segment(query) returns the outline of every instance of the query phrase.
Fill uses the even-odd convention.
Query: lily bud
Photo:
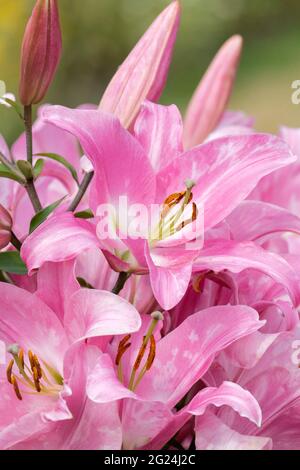
[[[107,88],[103,96],[99,106],[100,110],[113,114],[118,117],[125,128],[129,128],[134,121],[140,109],[142,102],[147,99],[151,101],[157,101],[162,93],[166,80],[179,24],[180,16],[180,5],[178,1],[173,1],[157,18],[139,41],[115,74]]]
[[[215,57],[201,81],[193,96],[188,108],[184,124],[184,138],[185,148],[189,149],[203,142],[218,124],[225,110],[231,94],[237,71],[242,50],[243,40],[239,35],[235,35],[225,42]]]
[[[9,243],[11,239],[11,230],[13,222],[11,217],[8,211],[0,204],[0,249],[2,249],[6,247]]]
[[[39,103],[44,97],[53,79],[60,59],[62,43],[57,0],[37,0],[31,16],[27,24],[22,44],[21,59],[21,74],[19,88],[19,92],[21,103],[25,106]]]

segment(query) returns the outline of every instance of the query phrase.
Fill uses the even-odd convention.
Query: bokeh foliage
[[[183,109],[206,67],[221,43],[232,34],[241,33],[245,39],[244,53],[232,102],[232,108],[242,109],[256,116],[258,129],[276,131],[278,125],[283,124],[300,127],[300,107],[291,104],[291,82],[300,78],[300,1],[295,0],[182,0],[183,13],[181,27],[167,88],[162,99],[164,103],[175,102]],[[168,0],[59,0],[63,27],[64,49],[63,58],[55,82],[51,88],[47,101],[73,106],[83,102],[98,102],[102,92],[117,67],[154,17],[168,4]],[[31,12],[34,0],[0,0],[0,78],[6,82],[8,90],[17,93],[18,83],[19,51],[26,20]],[[12,111],[0,110],[1,130],[11,143],[21,128]]]

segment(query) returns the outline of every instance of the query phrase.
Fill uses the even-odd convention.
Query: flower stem
[[[27,161],[31,166],[33,161],[32,126],[32,105],[28,105],[24,107],[24,120],[26,140],[26,145]],[[30,199],[34,209],[36,213],[42,211],[42,206],[37,193],[34,183],[33,179],[28,179],[27,177],[27,181],[25,185],[25,188]]]
[[[31,201],[33,207],[36,213],[40,212],[42,210],[42,206],[37,193],[36,190],[33,180],[28,180],[24,186]]]
[[[19,251],[20,251],[22,244],[21,242],[14,233],[15,232],[11,231],[11,240],[10,240],[12,245]]]
[[[26,138],[26,142],[27,160],[31,165],[32,163],[32,156],[33,152],[32,141],[32,107],[33,106],[29,105],[28,106],[24,106],[24,119]]]
[[[68,211],[73,212],[76,210],[86,192],[91,181],[94,175],[94,170],[90,172],[86,173],[78,189],[78,191],[70,205],[68,209]]]
[[[129,278],[131,274],[132,273],[124,272],[120,272],[118,278],[114,287],[111,292],[117,295],[118,295],[123,288],[126,282]]]

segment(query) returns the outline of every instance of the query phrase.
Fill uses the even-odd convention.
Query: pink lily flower
[[[233,380],[244,388],[250,391],[257,398],[262,410],[262,425],[259,430],[244,420],[232,415],[231,411],[223,410],[215,414],[208,413],[196,419],[196,441],[198,449],[266,449],[281,450],[298,449],[300,444],[299,423],[299,404],[300,400],[299,393],[300,374],[299,367],[299,326],[291,332],[281,333],[269,346],[263,353],[261,358],[250,368],[242,369],[232,363],[230,359],[222,353],[218,358],[218,363],[213,366],[204,381],[216,386],[224,380]],[[241,339],[240,348],[236,342],[236,359],[245,356],[245,345]],[[257,350],[261,346],[257,342]]]
[[[162,93],[167,77],[180,19],[180,5],[179,1],[173,1],[157,18],[142,37],[118,70],[106,89],[99,105],[100,110],[106,112],[111,113],[118,117],[125,128],[129,128],[133,123],[140,109],[142,102],[146,99],[153,101],[157,101]]]
[[[194,415],[202,415],[210,404],[217,406],[229,405],[242,415],[259,425],[261,417],[259,407],[251,395],[235,385],[225,382],[218,388],[207,388],[199,392],[190,403],[176,413],[175,407],[209,368],[215,355],[233,342],[257,330],[264,324],[258,321],[257,313],[249,307],[240,306],[232,307],[225,306],[207,309],[190,316],[176,329],[162,338],[160,334],[162,315],[158,312],[152,313],[152,319],[148,316],[143,316],[143,325],[139,332],[133,335],[115,339],[89,376],[87,392],[90,399],[101,404],[111,402],[111,400],[122,401],[120,405],[124,449],[152,448],[157,449],[162,448],[181,427]]]
[[[203,142],[219,123],[229,100],[236,75],[242,49],[242,38],[237,35],[228,39],[218,52],[195,92],[188,107],[185,119],[184,128],[184,142],[186,148],[191,148]]]
[[[50,107],[44,111],[44,119],[72,133],[77,137],[94,167],[95,173],[90,192],[90,206],[96,215],[102,204],[111,204],[117,209],[120,197],[126,197],[128,208],[137,203],[149,209],[152,204],[164,204],[167,214],[160,212],[161,222],[146,230],[142,237],[135,239],[129,235],[125,240],[121,238],[123,227],[111,224],[114,237],[103,240],[97,238],[94,226],[85,221],[75,220],[69,213],[51,219],[36,230],[23,244],[22,255],[31,273],[47,261],[62,261],[76,256],[93,245],[100,246],[114,270],[150,274],[151,285],[156,299],[164,309],[171,309],[181,300],[188,286],[194,261],[201,253],[199,246],[186,248],[186,242],[199,238],[195,234],[199,212],[204,213],[204,229],[205,233],[228,216],[232,211],[251,191],[263,176],[294,161],[286,144],[274,136],[259,134],[226,137],[209,142],[182,154],[179,136],[179,149],[171,150],[168,162],[157,157],[159,147],[163,156],[169,148],[170,136],[178,129],[178,113],[175,107],[171,109],[160,106],[148,105],[149,120],[146,116],[144,126],[138,121],[138,140],[122,127],[116,118],[97,111],[75,110],[59,107]],[[169,209],[176,223],[171,226],[168,217]],[[148,121],[150,138],[144,129]],[[286,262],[286,276],[290,266]],[[236,177],[241,184],[236,185]],[[159,235],[157,239],[157,226]]]
[[[53,284],[53,275],[48,272],[41,273],[38,295],[33,295],[26,291],[11,285],[0,283],[1,298],[0,315],[0,340],[2,355],[0,387],[1,387],[0,414],[0,449],[101,449],[120,448],[122,439],[117,407],[114,403],[98,406],[86,397],[86,386],[90,367],[94,366],[100,351],[86,341],[103,338],[104,344],[113,334],[123,334],[136,331],[140,326],[140,316],[133,306],[126,301],[108,292],[95,290],[81,289],[70,278],[70,266],[60,267],[59,290]],[[48,281],[49,291],[44,288],[43,279]],[[49,295],[54,289],[55,295],[51,299]],[[56,312],[47,305],[50,301]]]

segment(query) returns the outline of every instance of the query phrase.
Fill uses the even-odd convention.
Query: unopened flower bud
[[[9,243],[11,239],[11,230],[13,221],[8,211],[0,204],[0,249],[2,249],[6,247]]]
[[[37,0],[31,16],[27,24],[22,44],[21,59],[21,73],[19,91],[21,103],[26,106],[38,103],[43,99],[53,79],[60,59],[62,43],[57,0]]]

